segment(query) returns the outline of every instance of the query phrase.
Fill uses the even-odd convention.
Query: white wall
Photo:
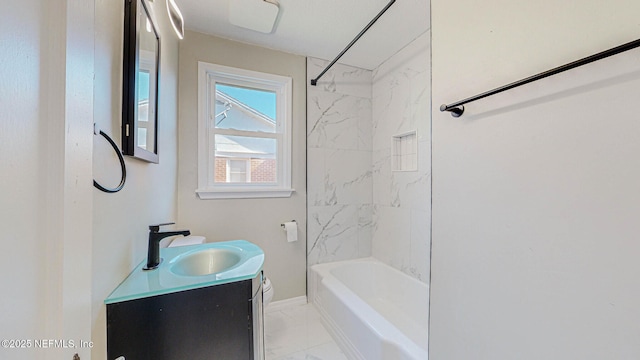
[[[103,360],[106,356],[106,309],[103,301],[134,267],[147,257],[148,225],[173,221],[178,222],[174,228],[185,227],[178,221],[176,208],[177,170],[177,86],[178,40],[169,22],[164,1],[150,3],[160,35],[161,42],[158,143],[159,164],[153,164],[125,156],[127,168],[127,181],[122,191],[114,194],[106,194],[94,188],[93,195],[93,220],[92,315],[92,339],[95,344],[92,353],[94,358]],[[96,0],[96,20],[94,117],[98,126],[113,138],[117,144],[121,145],[121,109],[123,25],[124,5],[123,1]],[[105,186],[114,187],[120,181],[120,165],[114,151],[105,139],[96,135],[94,142],[93,172],[96,179]]]
[[[12,9],[15,16],[3,16],[0,22],[0,31],[7,40],[3,42],[3,49],[0,53],[0,75],[3,79],[0,85],[0,139],[0,155],[2,167],[0,183],[4,190],[0,194],[0,222],[3,228],[2,241],[6,254],[23,254],[25,257],[9,256],[0,263],[1,283],[5,293],[11,292],[12,296],[0,296],[1,317],[0,334],[1,339],[41,337],[46,333],[41,321],[45,314],[45,280],[46,268],[43,261],[46,251],[38,239],[44,232],[44,220],[46,213],[40,211],[40,182],[37,175],[41,172],[40,149],[45,142],[39,108],[47,99],[40,99],[40,84],[46,77],[39,74],[45,45],[40,34],[43,18],[40,1],[33,0],[16,3]],[[18,352],[1,348],[0,353],[3,358],[14,357],[24,359],[35,356],[35,352]],[[31,270],[16,277],[14,269],[26,268]]]
[[[372,253],[374,257],[426,283],[429,279],[430,238],[431,178],[430,79],[430,32],[426,32],[383,63],[373,73],[372,102],[372,143],[373,149],[372,170],[373,212]],[[417,130],[417,147],[418,165],[416,171],[392,171],[392,137]]]
[[[264,273],[271,279],[275,291],[274,299],[279,300],[306,295],[306,259],[305,255],[306,233],[306,154],[305,124],[306,120],[305,61],[303,57],[222,39],[194,32],[188,32],[180,45],[179,98],[179,144],[178,199],[179,221],[191,230],[193,234],[206,236],[208,242],[243,239],[253,242],[265,251]],[[197,65],[199,61],[292,77],[293,81],[292,168],[292,187],[296,190],[290,198],[199,200],[195,192],[197,185]],[[285,233],[279,224],[296,219],[299,225],[298,242],[287,243]]]
[[[308,57],[307,68],[307,119],[308,205],[309,232],[307,248],[308,266],[316,264],[371,256],[372,206],[372,179],[371,166],[372,156],[371,129],[371,90],[372,72],[336,63],[318,82],[317,86],[310,86],[309,80],[316,77],[330,62]]]
[[[27,349],[0,348],[0,357],[16,359],[46,359],[71,358],[76,351],[82,358],[90,358],[90,349],[37,349],[33,339],[90,340],[91,280],[91,176],[93,89],[93,3],[73,0],[56,2],[29,0],[7,4],[0,23],[2,49],[0,56],[0,135],[0,162],[2,166],[0,181],[3,191],[0,197],[0,223],[2,227],[3,260],[0,264],[0,276],[3,293],[0,303],[0,338],[31,340],[31,347]]]
[[[640,94],[640,49],[466,105],[466,112],[459,120],[438,111],[438,107],[638,38],[640,4],[636,1],[512,1],[432,0],[433,106],[433,229],[430,342],[430,359],[635,359],[640,357],[640,307],[639,223],[636,216],[640,211],[639,121],[634,104]]]

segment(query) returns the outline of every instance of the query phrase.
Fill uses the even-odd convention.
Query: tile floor
[[[319,313],[311,303],[304,305],[295,305],[283,310],[265,312],[265,346],[266,360],[348,360],[322,324]]]

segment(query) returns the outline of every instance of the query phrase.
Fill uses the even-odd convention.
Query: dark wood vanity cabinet
[[[131,300],[107,305],[107,360],[263,360],[262,274],[253,279]]]

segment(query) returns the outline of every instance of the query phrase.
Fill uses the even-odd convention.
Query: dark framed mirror
[[[124,0],[125,5],[124,24],[124,39],[123,62],[122,150],[124,154],[150,162],[159,163],[158,148],[158,97],[160,46],[160,39],[156,28],[145,0]]]

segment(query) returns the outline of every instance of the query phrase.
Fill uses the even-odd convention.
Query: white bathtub
[[[310,274],[310,298],[318,309],[325,324],[348,357],[355,360],[426,360],[428,356],[428,286],[391,267],[372,258],[313,265]]]

